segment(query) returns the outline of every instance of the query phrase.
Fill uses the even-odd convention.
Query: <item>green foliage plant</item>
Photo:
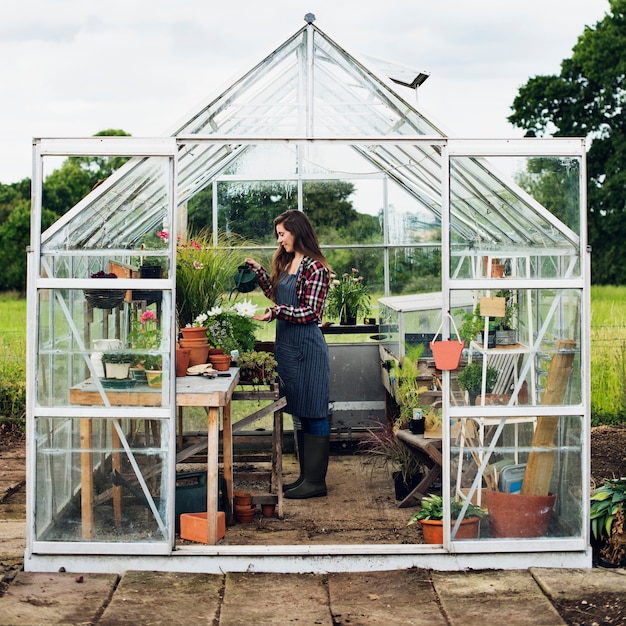
[[[483,364],[479,362],[473,362],[467,364],[464,368],[458,375],[458,381],[459,387],[466,390],[471,393],[480,393],[482,386],[482,380]],[[486,392],[490,393],[497,382],[498,374],[498,369],[492,366],[487,366],[486,373]]]
[[[329,318],[339,318],[342,323],[348,319],[368,315],[370,311],[370,296],[368,287],[363,283],[363,277],[359,275],[358,269],[352,268],[351,273],[344,273],[340,280],[333,276],[326,303],[325,313]]]
[[[253,350],[256,343],[256,332],[258,324],[252,317],[257,307],[247,300],[235,304],[229,308],[214,307],[210,310],[197,316],[194,321],[194,325],[206,326],[208,340],[211,347],[224,349],[225,353],[229,353],[236,349],[240,352],[248,352]]]
[[[435,494],[429,494],[422,499],[420,510],[413,514],[409,520],[408,526],[420,520],[443,520],[443,500],[442,496]],[[464,519],[475,517],[481,518],[488,513],[486,509],[468,502],[465,514]],[[456,520],[460,514],[465,502],[456,498],[451,501],[451,519]]]
[[[395,427],[407,426],[411,418],[413,409],[420,407],[420,395],[424,391],[424,387],[419,384],[419,359],[425,348],[421,343],[416,345],[405,347],[405,356],[397,361],[392,361],[390,373],[390,377],[393,381],[394,398],[400,410],[400,416]]]
[[[626,502],[626,478],[620,478],[605,481],[601,486],[594,490],[591,496],[590,515],[592,535],[595,539],[604,541],[599,553],[611,563],[616,565],[620,564],[626,552],[626,545],[623,541],[624,533],[624,506]]]
[[[102,362],[105,363],[119,364],[120,363],[132,363],[135,361],[136,357],[135,353],[127,351],[113,350],[103,352],[102,357]]]
[[[219,234],[216,245],[209,231],[203,231],[196,236],[179,241],[177,245],[176,278],[176,303],[177,321],[180,328],[191,325],[198,315],[222,304],[234,284],[233,277],[246,254],[242,251],[243,241],[238,238]]]
[[[485,320],[480,314],[480,305],[478,304],[473,311],[469,310],[460,311],[456,314],[461,316],[461,322],[458,326],[459,335],[459,339],[468,342],[473,341],[480,333],[484,331],[484,326]]]
[[[153,352],[160,348],[162,334],[155,313],[150,309],[148,309],[139,316],[134,316],[131,320],[131,329],[127,337],[127,341],[132,350],[145,351],[149,352],[138,352],[132,362],[135,365],[141,365],[144,369],[151,370],[161,370],[162,366],[162,356]]]
[[[253,350],[239,353],[236,364],[240,369],[240,374],[241,380],[248,381],[255,385],[265,385],[274,382],[276,378],[277,361],[272,353],[265,351],[257,351]]]

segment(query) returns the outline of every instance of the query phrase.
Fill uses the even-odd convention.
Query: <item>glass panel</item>
[[[440,209],[441,205],[440,190],[440,184],[438,180],[430,198],[419,195],[415,196],[401,185],[393,184],[389,186],[388,229],[389,244],[394,245],[400,245],[426,243],[436,243],[440,245],[441,237],[441,230]],[[431,208],[436,206],[436,212]]]
[[[439,246],[433,247],[427,246],[418,248],[412,247],[394,248],[390,249],[389,259],[390,285],[390,295],[397,295],[417,293],[440,292],[441,288],[441,250]]]
[[[165,462],[168,446],[168,430],[164,422],[158,420],[41,418],[36,420],[36,477],[35,536],[38,541],[160,542],[167,540],[166,512],[168,500],[168,470]]]
[[[582,447],[582,420],[581,416],[539,417],[529,415],[519,417],[463,418],[453,430],[451,444],[451,497],[462,503],[470,502],[486,509],[488,514],[481,520],[480,539],[523,538],[578,538],[583,536],[583,508],[582,504],[583,480],[581,463]]]
[[[142,255],[159,254],[150,252],[154,244],[160,244],[154,237],[155,233],[169,230],[168,203],[171,193],[171,160],[166,157],[137,157],[128,161],[113,174],[96,186],[75,205],[66,207],[66,212],[42,237],[42,254],[68,253],[72,251],[105,249],[134,250],[128,254],[136,254],[148,247]],[[89,160],[98,160],[94,156]]]
[[[99,290],[95,293],[88,293],[93,290],[54,290],[41,290],[39,301],[39,340],[37,402],[41,406],[97,405],[136,406],[169,406],[170,346],[171,292],[159,290]],[[129,368],[140,365],[157,368],[159,364],[163,373],[162,387],[149,387],[145,376],[140,381]],[[125,373],[111,373],[115,361],[127,363]]]
[[[452,377],[451,398],[452,405],[518,405],[522,404],[579,405],[582,400],[582,385],[580,361],[582,292],[578,290],[561,290],[505,289],[500,291],[483,292],[454,291],[453,296],[473,305],[454,315],[461,338],[466,341],[466,360],[462,360],[459,375]],[[551,368],[556,378],[550,380]]]
[[[495,168],[491,161],[467,156],[450,159],[451,247],[452,275],[460,277],[498,277],[503,275],[491,273],[491,265],[504,265],[504,277],[519,278],[579,277],[581,270],[579,259],[580,251],[579,226],[580,198],[580,159],[574,158],[509,159],[508,165],[523,163],[528,167],[528,173],[516,175],[521,187],[510,181]]]

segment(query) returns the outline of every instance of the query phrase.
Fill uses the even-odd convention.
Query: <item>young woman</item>
[[[328,411],[330,378],[328,348],[320,327],[330,282],[330,271],[326,260],[320,249],[314,228],[304,213],[296,210],[289,210],[277,217],[274,224],[278,247],[273,257],[271,275],[252,258],[245,260],[256,272],[263,292],[276,304],[254,318],[260,321],[277,320],[276,327],[275,354],[280,383],[287,400],[286,410],[294,417],[294,429],[300,421],[302,430],[296,430],[301,474],[295,482],[285,486],[285,497],[301,499],[327,495],[326,478],[329,454],[329,434]]]

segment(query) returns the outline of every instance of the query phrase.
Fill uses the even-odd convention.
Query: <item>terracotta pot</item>
[[[209,355],[209,361],[213,366],[214,369],[220,371],[226,371],[229,369],[231,360],[231,355],[219,354],[217,355]]]
[[[189,359],[189,366],[204,364],[208,362],[208,345],[193,347],[189,348],[190,352]]]
[[[488,490],[484,502],[489,512],[490,532],[492,537],[522,538],[539,537],[546,535],[556,497],[555,493],[547,496],[522,495],[518,493],[510,493]]]
[[[263,517],[273,517],[275,512],[275,504],[271,503],[267,504],[265,504],[261,505],[261,509]]]
[[[200,338],[186,339],[184,338],[179,340],[180,347],[186,348],[190,348],[200,346],[209,346],[207,338]]]
[[[420,520],[425,543],[430,544],[443,544],[443,522],[440,520]],[[460,539],[469,539],[478,538],[479,532],[480,518],[476,517],[471,517],[463,520],[460,525],[453,540]],[[452,530],[456,522],[452,520]]]
[[[505,266],[502,264],[496,263],[498,264],[492,264],[491,271],[491,277],[494,278],[502,278],[504,275]]]
[[[235,511],[235,515],[236,521],[243,524],[252,522],[254,518],[256,511],[256,507],[250,507],[244,511]]]
[[[207,331],[206,327],[185,327],[180,329],[184,339],[206,338],[206,331]]]
[[[187,348],[180,348],[176,347],[176,362],[175,367],[176,373],[176,377],[183,377],[187,375],[187,370],[189,366],[189,361],[190,357],[191,349]]]
[[[218,348],[212,347],[209,350],[209,356],[224,354],[225,352],[226,351],[222,348]]]
[[[247,492],[239,491],[235,491],[233,495],[234,501],[234,505],[239,506],[251,506],[252,502],[252,494]]]

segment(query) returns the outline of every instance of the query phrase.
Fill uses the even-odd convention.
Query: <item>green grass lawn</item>
[[[600,286],[591,289],[591,372],[592,418],[594,424],[624,422],[626,415],[626,287]],[[26,301],[15,294],[0,294],[0,337],[4,350],[4,358],[0,360],[0,377],[15,379],[14,367],[18,367],[20,372],[24,369],[26,326]],[[275,335],[275,323],[260,324],[258,335],[259,340],[272,341]],[[263,309],[269,302],[258,290],[246,296]],[[242,414],[250,414],[259,407],[241,402],[236,410],[235,420]],[[331,341],[335,342],[360,340],[359,336],[349,335],[333,335]],[[258,424],[257,428],[271,428],[271,416]],[[373,305],[371,315],[377,317],[377,295],[372,298]],[[204,416],[200,414],[197,419],[205,427]]]

